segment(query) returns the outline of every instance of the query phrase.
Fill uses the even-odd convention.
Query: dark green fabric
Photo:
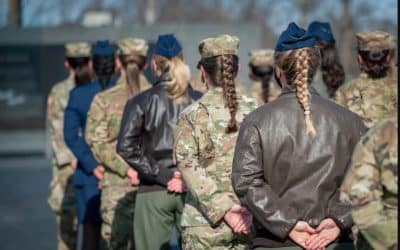
[[[353,244],[351,243],[343,243],[337,244],[339,243],[335,243],[330,245],[325,249],[328,250],[353,250],[355,249]],[[291,247],[274,248],[260,247],[254,248],[254,250],[278,250],[276,249],[285,250],[299,250],[303,249],[300,247],[295,246]]]
[[[174,226],[177,228],[178,237],[180,238],[181,230],[180,223],[182,211],[184,204],[184,196],[166,191],[158,191],[154,192],[137,193],[134,217],[134,226],[135,250],[147,250],[151,249],[164,250],[171,250],[170,243],[172,230]],[[180,239],[178,241],[180,245]]]

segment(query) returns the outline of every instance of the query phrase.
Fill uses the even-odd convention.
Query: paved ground
[[[0,158],[0,182],[1,186],[0,191],[0,228],[1,250],[19,250],[23,249],[42,250],[52,250],[56,249],[55,232],[55,221],[47,204],[48,186],[51,175],[51,170],[48,162],[42,157],[26,157],[22,158]]]
[[[0,242],[0,250],[19,250],[23,249],[38,250],[56,250],[56,230],[54,217],[47,204],[48,187],[51,177],[51,171],[50,162],[43,156],[38,155],[26,156],[18,156],[14,155],[13,157],[0,157]],[[177,246],[173,249],[178,250]]]

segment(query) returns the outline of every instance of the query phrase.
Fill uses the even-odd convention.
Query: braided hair
[[[337,89],[344,83],[345,79],[345,73],[342,65],[340,62],[338,52],[335,46],[335,44],[329,43],[323,40],[318,40],[318,44],[320,48],[321,58],[321,65],[322,77],[325,85],[326,85],[329,97],[333,97]]]
[[[238,62],[238,58],[236,55],[227,55],[220,55],[201,59],[198,64],[198,68],[202,66],[209,77],[213,85],[223,88],[223,99],[224,97],[226,107],[229,109],[230,115],[230,119],[225,130],[227,134],[228,133],[238,132],[238,124],[236,118],[236,114],[238,110],[239,106],[236,93],[235,84],[235,79],[237,75],[239,66]]]
[[[106,56],[94,55],[92,61],[93,59],[93,68],[96,74],[96,75],[99,79],[101,85],[105,88],[110,79],[115,72],[115,60],[114,56]]]
[[[249,65],[251,72],[251,78],[252,78],[256,79],[254,80],[261,79],[262,87],[262,97],[264,102],[268,104],[269,99],[270,87],[270,82],[273,75],[273,69],[272,65],[254,65],[250,62]]]
[[[313,123],[311,119],[310,96],[308,85],[312,83],[313,78],[320,64],[320,53],[318,48],[314,46],[315,47],[307,47],[299,49],[282,52],[275,52],[274,56],[275,64],[283,70],[287,79],[289,85],[295,87],[298,100],[304,111],[306,128],[306,132],[312,136],[316,136],[316,132]]]

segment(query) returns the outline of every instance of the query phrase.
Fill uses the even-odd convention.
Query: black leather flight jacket
[[[167,82],[161,79],[159,82],[155,83],[153,87],[128,101],[125,107],[118,138],[117,149],[117,153],[132,167],[138,171],[141,182],[139,188],[139,192],[159,190],[165,190],[167,183],[172,177],[176,167],[173,162],[173,144],[174,132],[179,115],[183,109],[192,102],[192,98],[186,103],[179,104],[172,101],[169,97]]]
[[[284,89],[282,93],[275,101],[258,108],[247,116],[240,129],[233,162],[232,180],[234,189],[242,203],[250,210],[254,217],[257,228],[253,246],[276,247],[290,246],[295,244],[287,236],[298,220],[306,221],[313,227],[317,227],[322,220],[329,217],[333,219],[344,232],[350,229],[353,223],[350,212],[350,204],[341,202],[339,198],[339,188],[342,182],[349,164],[355,146],[366,129],[361,120],[357,115],[327,99],[321,98],[314,89],[310,87],[311,99],[311,116],[317,135],[313,138],[306,133],[304,112],[299,103],[294,90]]]

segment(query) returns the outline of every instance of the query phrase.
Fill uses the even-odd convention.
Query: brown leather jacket
[[[350,205],[339,201],[339,188],[349,164],[354,147],[366,130],[361,120],[357,115],[330,101],[319,96],[314,89],[310,87],[311,99],[311,115],[317,135],[313,138],[305,132],[304,112],[298,101],[294,90],[284,89],[282,93],[276,100],[257,109],[248,115],[240,129],[233,162],[232,182],[234,189],[243,205],[247,207],[254,216],[255,222],[258,226],[256,236],[253,242],[253,246],[279,247],[295,245],[287,236],[298,220],[303,220],[316,228],[323,219],[329,217],[333,219],[344,232],[351,228],[353,222],[350,213]]]

